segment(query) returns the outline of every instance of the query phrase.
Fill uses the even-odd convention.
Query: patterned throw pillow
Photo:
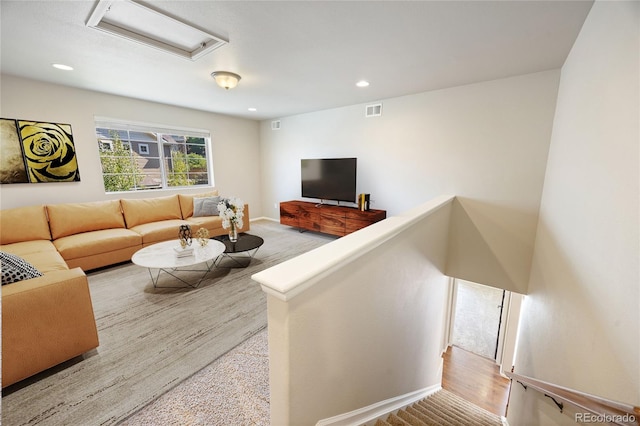
[[[220,201],[220,196],[214,196],[212,197],[194,198],[194,210],[193,217],[212,216],[216,216],[219,214],[217,206]]]
[[[0,251],[0,260],[2,272],[1,283],[3,285],[38,277],[44,275],[23,259],[15,255]]]

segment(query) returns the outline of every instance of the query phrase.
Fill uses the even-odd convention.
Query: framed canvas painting
[[[4,184],[13,183],[27,183],[28,181],[25,162],[21,147],[21,142],[18,133],[16,121],[8,119],[0,119],[0,183]]]
[[[15,183],[64,182],[80,181],[80,178],[72,132],[71,125],[67,124],[8,119],[2,118],[0,122],[0,184]]]

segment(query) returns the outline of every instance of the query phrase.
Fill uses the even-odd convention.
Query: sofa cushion
[[[24,259],[18,256],[4,252],[0,252],[1,278],[1,285],[11,284],[12,283],[42,276],[43,274],[32,265]]]
[[[47,274],[53,271],[64,270],[68,270],[69,268],[62,256],[56,251],[54,252],[38,252],[26,254],[22,257],[39,270],[42,274]]]
[[[194,198],[194,202],[193,217],[218,216],[219,212],[217,206],[220,201],[219,195],[214,197]]]
[[[191,233],[195,234],[199,228],[206,228],[211,233],[213,232],[212,236],[217,235],[225,234],[229,231],[222,229],[222,219],[218,216],[205,216],[201,217],[191,217],[186,220],[191,227],[193,232]]]
[[[124,220],[118,199],[109,201],[48,205],[47,210],[49,217],[52,237],[55,239],[79,233],[105,229],[118,228],[125,228]]]
[[[0,245],[0,250],[4,251],[23,257],[28,254],[43,252],[46,253],[57,253],[56,249],[53,243],[49,240],[34,240],[32,241],[28,241],[13,243],[12,244]]]
[[[173,219],[182,219],[182,215],[178,195],[173,195],[166,197],[161,197],[145,199],[124,199],[120,200],[126,223],[127,228],[131,228],[141,224]]]
[[[8,244],[25,241],[38,240],[51,240],[51,236],[47,219],[45,206],[31,206],[11,209],[0,210],[0,228],[2,231],[0,234],[0,244]]]
[[[65,260],[74,259],[118,250],[130,247],[141,247],[142,239],[137,233],[127,229],[107,229],[66,236],[54,241],[55,246]]]
[[[32,265],[41,272],[46,275],[49,271],[62,270],[68,270],[68,266],[56,249],[55,245],[50,241],[39,240],[35,241],[29,241],[4,245],[0,246],[0,250],[21,257]]]
[[[186,219],[187,223],[191,226],[194,234],[200,228],[207,228],[211,236],[226,235],[230,230],[222,228],[222,218],[219,216],[205,216],[203,217],[190,217]],[[240,232],[247,232],[250,230],[249,211],[249,205],[244,203],[244,220],[243,227],[237,230]]]
[[[176,220],[167,220],[156,222],[141,224],[130,229],[139,234],[142,238],[143,247],[154,243],[171,240],[175,240],[178,241],[179,237],[179,227],[182,225],[188,225],[189,222],[179,219],[181,220],[174,219]],[[195,235],[195,230],[191,233]]]
[[[193,215],[194,203],[194,198],[201,198],[215,196],[219,196],[218,190],[214,189],[214,190],[205,193],[189,195],[179,194],[179,199],[182,216],[185,219]]]

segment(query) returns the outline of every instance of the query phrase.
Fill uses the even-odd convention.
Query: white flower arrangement
[[[217,205],[219,215],[222,219],[222,225],[224,229],[238,229],[243,227],[243,220],[244,202],[239,198],[223,198]]]

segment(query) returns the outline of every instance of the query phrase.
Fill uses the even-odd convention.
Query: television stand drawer
[[[307,230],[339,236],[343,236],[356,231],[386,218],[386,211],[382,210],[374,210],[362,211],[353,207],[339,206],[300,201],[288,201],[280,203],[280,223],[286,225],[296,227],[302,230]]]

